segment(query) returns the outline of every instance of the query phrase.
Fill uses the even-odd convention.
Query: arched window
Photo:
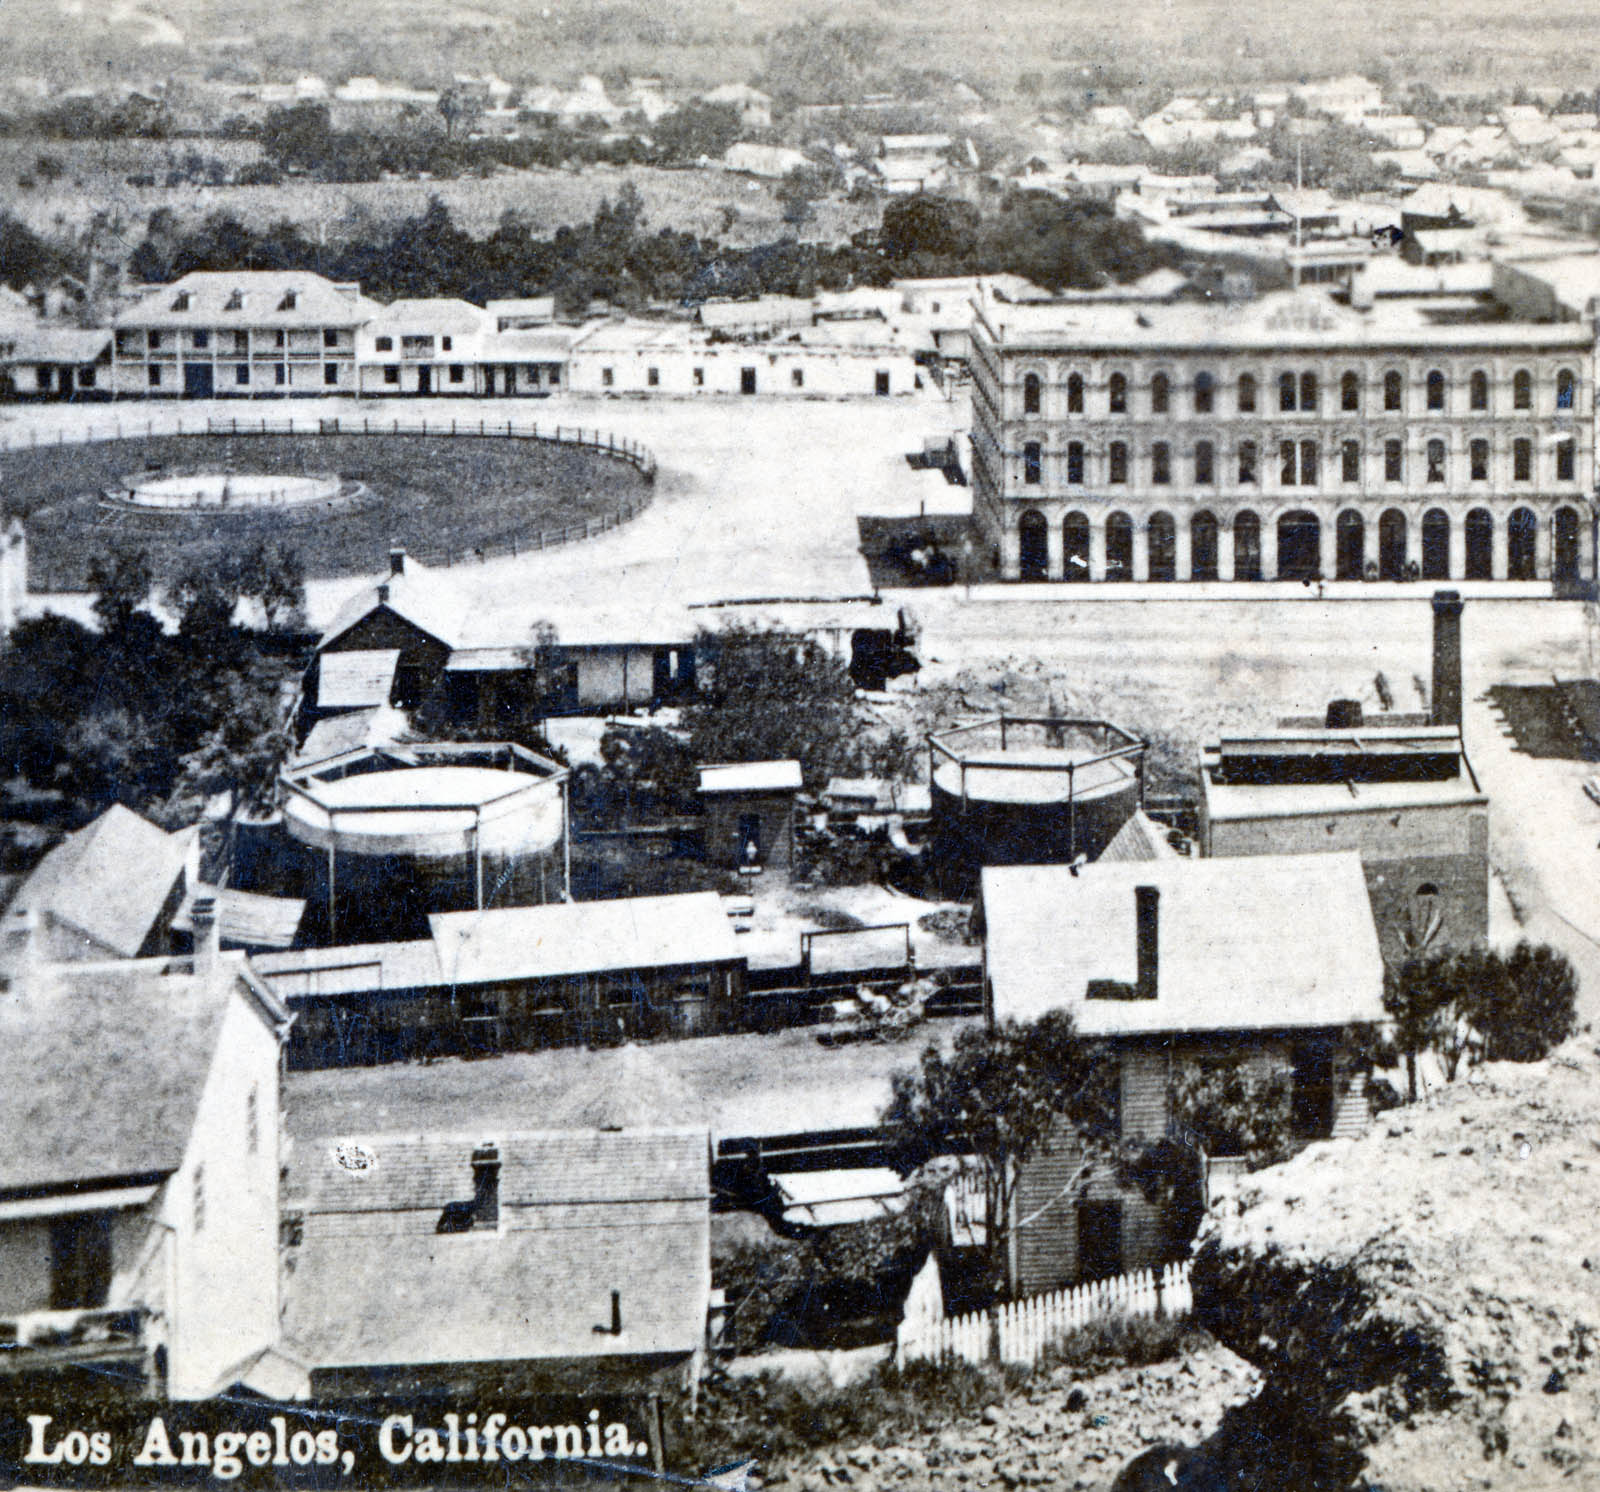
[[[1242,485],[1255,485],[1259,480],[1259,454],[1256,441],[1242,441],[1238,448],[1238,482]]]
[[[1431,484],[1443,484],[1446,480],[1446,444],[1443,439],[1436,438],[1428,440],[1426,448],[1426,481]]]
[[[1488,411],[1489,382],[1487,373],[1482,369],[1472,371],[1469,384],[1469,402],[1471,410],[1477,412]]]
[[[1526,438],[1518,438],[1513,443],[1513,480],[1519,482],[1527,482],[1532,480],[1532,441]]]
[[[1560,481],[1573,481],[1576,475],[1576,451],[1575,442],[1569,437],[1558,441],[1555,448],[1556,466],[1556,479]]]
[[[1530,410],[1532,406],[1532,376],[1528,369],[1519,369],[1514,373],[1512,382],[1513,390],[1513,408],[1517,410]]]
[[[1299,406],[1302,411],[1315,411],[1319,404],[1318,376],[1313,371],[1300,374],[1299,387],[1300,392]]]
[[[1029,485],[1037,485],[1042,481],[1042,447],[1038,441],[1030,441],[1023,445],[1023,481]]]
[[[1359,482],[1361,477],[1361,449],[1359,441],[1351,439],[1342,441],[1340,451],[1340,478],[1343,483],[1350,484]]]
[[[1490,464],[1490,442],[1483,438],[1475,438],[1469,444],[1469,469],[1470,479],[1475,482],[1488,481]]]
[[[1084,404],[1084,381],[1082,375],[1076,371],[1069,375],[1067,382],[1067,413],[1078,414],[1083,412]]]
[[[1041,580],[1048,577],[1048,538],[1047,521],[1039,511],[1030,509],[1021,514],[1018,522],[1019,544],[1019,573],[1022,580]]]
[[[1380,514],[1378,540],[1379,548],[1378,563],[1380,580],[1404,580],[1407,558],[1407,520],[1403,511],[1391,508]]]
[[[1236,580],[1261,580],[1260,520],[1253,511],[1245,510],[1235,516],[1233,527],[1234,561],[1234,576]]]
[[[1153,414],[1164,414],[1168,412],[1170,401],[1170,384],[1167,374],[1158,371],[1151,379],[1151,409]]]
[[[1150,516],[1147,526],[1148,576],[1151,581],[1171,581],[1176,579],[1176,557],[1175,524],[1171,513],[1159,511]]]
[[[1296,407],[1296,380],[1294,374],[1285,372],[1278,376],[1279,409],[1284,412],[1293,411]]]
[[[1218,525],[1216,517],[1209,510],[1199,510],[1191,519],[1191,578],[1196,581],[1218,579]]]
[[[1132,580],[1133,574],[1134,530],[1132,520],[1126,513],[1114,512],[1106,520],[1105,538],[1106,548],[1106,580]]]
[[[1391,412],[1402,411],[1404,384],[1402,374],[1396,370],[1390,370],[1384,374],[1384,410]]]
[[[1125,375],[1119,372],[1111,375],[1108,381],[1108,403],[1110,413],[1127,413],[1127,380]]]
[[[1277,522],[1277,578],[1303,581],[1320,579],[1320,521],[1309,511],[1299,510],[1284,514]]]
[[[1558,411],[1573,411],[1575,404],[1576,379],[1572,369],[1563,368],[1557,371],[1557,387],[1556,407]]]
[[[1426,376],[1426,408],[1433,412],[1444,411],[1446,404],[1446,381],[1444,373],[1439,369],[1429,370]]]
[[[1527,507],[1519,507],[1510,514],[1508,521],[1508,578],[1514,580],[1531,580],[1536,578],[1536,548],[1538,520],[1534,512]]]
[[[1165,442],[1154,442],[1151,449],[1151,479],[1153,484],[1160,485],[1170,484],[1171,479],[1171,463],[1170,446]]]
[[[1067,464],[1067,483],[1073,485],[1081,485],[1084,481],[1084,446],[1082,442],[1073,441],[1068,443],[1066,450]]]
[[[1215,383],[1213,376],[1210,372],[1202,371],[1196,374],[1193,387],[1193,406],[1195,414],[1209,414],[1213,412]]]
[[[1491,511],[1482,507],[1469,510],[1465,520],[1465,580],[1487,580],[1493,578],[1493,545],[1494,521]]]
[[[1237,403],[1239,412],[1255,412],[1257,405],[1257,381],[1253,374],[1246,372],[1239,375],[1237,386]]]
[[[1570,506],[1562,506],[1556,510],[1553,520],[1553,542],[1552,579],[1569,581],[1578,579],[1580,571],[1580,529],[1578,512]]]
[[[1449,579],[1450,519],[1442,509],[1432,508],[1424,514],[1421,526],[1421,541],[1422,551],[1421,564],[1422,578],[1433,580]]]
[[[1362,515],[1355,510],[1345,510],[1338,514],[1336,525],[1336,578],[1342,580],[1358,580],[1364,578],[1365,562],[1365,527]]]
[[[1023,408],[1025,414],[1037,414],[1041,411],[1042,395],[1042,384],[1038,375],[1030,372],[1023,379]]]
[[[1211,485],[1215,480],[1215,457],[1213,444],[1209,441],[1198,441],[1194,448],[1194,484],[1199,485]]]
[[[1084,581],[1090,579],[1090,522],[1087,516],[1078,510],[1066,515],[1063,523],[1064,579],[1071,581]]]
[[[1113,441],[1108,448],[1108,482],[1114,484],[1125,484],[1128,480],[1128,449],[1126,443],[1119,441]]]
[[[1360,376],[1354,371],[1347,371],[1342,375],[1340,389],[1341,409],[1346,412],[1353,412],[1360,409]]]

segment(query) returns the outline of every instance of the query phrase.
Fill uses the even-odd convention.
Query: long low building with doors
[[[974,514],[1006,579],[1080,581],[1452,579],[1577,581],[1594,579],[1594,321],[1592,315],[1534,321],[1496,297],[1343,305],[1322,291],[1301,290],[1238,304],[983,304],[972,329]]]

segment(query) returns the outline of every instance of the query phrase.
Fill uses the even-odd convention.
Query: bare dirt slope
[[[1264,1374],[1263,1394],[1201,1449],[1180,1485],[1233,1485],[1246,1469],[1266,1475],[1252,1487],[1381,1486],[1388,1492],[1600,1486],[1600,1121],[1596,1117],[1600,1059],[1591,1041],[1580,1038],[1543,1064],[1481,1068],[1422,1106],[1385,1114],[1367,1139],[1314,1146],[1289,1164],[1253,1176],[1236,1201],[1213,1210],[1201,1237],[1193,1273],[1198,1320]]]

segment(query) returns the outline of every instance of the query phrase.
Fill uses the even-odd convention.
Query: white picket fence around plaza
[[[1074,1331],[1115,1316],[1176,1318],[1188,1315],[1192,1306],[1188,1264],[1176,1261],[1156,1270],[1143,1270],[1004,1304],[992,1312],[979,1310],[962,1316],[945,1317],[937,1290],[924,1293],[914,1288],[906,1303],[906,1317],[897,1330],[896,1362],[902,1365],[917,1360],[983,1362],[993,1359],[993,1318],[997,1318],[999,1361],[1028,1367],[1038,1364],[1048,1349]]]

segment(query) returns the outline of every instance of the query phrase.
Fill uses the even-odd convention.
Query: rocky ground
[[[1105,1489],[1129,1460],[1156,1444],[1197,1441],[1214,1432],[1228,1407],[1246,1401],[1259,1386],[1258,1374],[1232,1353],[1198,1333],[1180,1356],[1147,1366],[1095,1373],[1064,1366],[1042,1375],[977,1414],[931,1432],[814,1452],[791,1463],[760,1467],[750,1485],[818,1492],[841,1487],[853,1492],[926,1492],[930,1489],[1022,1488]]]
[[[1567,1488],[1600,1485],[1600,1142],[1600,1053],[1581,1037],[1544,1063],[1479,1068],[1421,1105],[1389,1112],[1363,1141],[1316,1145],[1287,1165],[1253,1175],[1234,1203],[1213,1210],[1200,1239],[1193,1275],[1198,1320],[1262,1371],[1264,1392],[1193,1456],[1178,1486],[1381,1487],[1387,1492]]]

